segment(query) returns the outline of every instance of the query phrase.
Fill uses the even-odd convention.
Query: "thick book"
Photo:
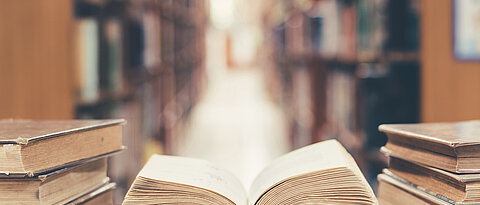
[[[302,203],[317,204],[378,204],[374,194],[352,157],[337,140],[329,140],[307,146],[289,153],[275,160],[260,173],[253,182],[248,195],[239,181],[228,172],[214,165],[203,160],[171,156],[153,155],[138,175],[126,196],[123,204],[135,204],[178,203],[251,205],[256,204],[298,204]]]
[[[8,175],[33,176],[78,163],[86,159],[115,152],[122,149],[122,128],[125,121],[121,119],[115,120],[76,120],[54,121],[16,120],[0,120],[0,175]]]
[[[480,201],[480,174],[458,174],[445,171],[435,168],[403,160],[391,156],[389,170],[395,175],[400,177],[413,184],[420,186],[458,202],[476,202]]]
[[[385,146],[385,150],[389,155],[411,161],[420,163],[438,168],[457,173],[476,173],[480,172],[480,135],[480,121],[463,121],[465,122],[443,123],[430,123],[408,124],[385,124],[379,126],[379,130],[386,133],[388,137],[388,142]]]
[[[456,201],[446,196],[426,188],[410,182],[396,175],[388,169],[384,169],[382,174],[378,175],[379,186],[377,191],[379,203],[383,205],[384,204],[390,205],[401,204],[428,204],[451,205],[468,205],[479,204],[479,201]]]
[[[456,202],[441,199],[436,196],[426,192],[403,181],[397,179],[386,174],[379,174],[378,177],[379,184],[377,193],[379,203],[383,205],[403,205],[407,204],[416,205],[452,205]]]
[[[0,204],[6,203],[9,204],[64,204],[102,186],[109,181],[107,174],[107,165],[105,157],[79,165],[58,170],[47,174],[34,177],[18,178],[13,177],[0,179]]]

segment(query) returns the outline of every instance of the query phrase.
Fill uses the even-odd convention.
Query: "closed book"
[[[440,169],[406,161],[395,157],[391,157],[389,170],[394,174],[411,183],[420,186],[458,202],[480,202],[480,174],[460,174],[448,172]]]
[[[77,120],[55,121],[15,120],[0,120],[0,175],[21,176],[32,176],[80,163],[86,159],[115,152],[122,149],[122,127],[125,121],[121,119],[116,120]]]
[[[106,158],[102,158],[87,162],[83,164],[58,170],[50,173],[33,177],[26,177],[20,178],[16,177],[0,178],[0,204],[64,204],[77,198],[87,193],[97,189],[107,183],[109,180],[107,176],[107,167]]]
[[[379,126],[379,130],[386,133],[388,137],[388,142],[383,149],[387,154],[395,157],[427,165],[441,169],[457,173],[479,173],[480,171],[480,134],[480,121],[470,121],[447,123],[430,123],[408,124],[385,124]]]
[[[418,205],[448,205],[457,204],[456,202],[446,199],[442,198],[442,196],[436,195],[432,193],[427,192],[418,187],[413,186],[407,182],[387,174],[379,174],[378,177],[379,184],[377,193],[378,197],[379,203],[383,205],[403,205],[407,204]]]

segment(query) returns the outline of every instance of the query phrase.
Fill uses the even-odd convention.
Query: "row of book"
[[[0,120],[0,204],[113,204],[112,197],[112,191],[116,185],[107,177],[107,158],[123,149],[122,140],[124,120],[118,120],[80,120],[58,121],[8,120]]]
[[[379,182],[378,195],[380,204],[480,204],[480,175],[479,150],[480,121],[467,121],[463,122],[383,125],[378,128],[387,134],[388,142],[381,150],[390,158],[389,168],[384,170],[378,177]]]
[[[408,52],[418,52],[419,44],[419,0],[398,1],[386,0],[325,0],[323,1],[306,1],[302,3],[294,1],[275,1],[275,5],[267,13],[265,23],[278,47],[277,54],[292,58],[297,58],[304,55],[315,56],[320,56],[324,58],[336,58],[350,61],[358,59],[364,61],[372,60],[382,55],[385,51]]]
[[[266,66],[270,82],[278,87],[274,97],[278,99],[288,112],[292,122],[293,135],[303,139],[292,141],[300,146],[305,145],[303,142],[310,140],[330,132],[334,135],[359,135],[366,135],[367,146],[378,148],[377,142],[385,142],[382,136],[375,132],[380,122],[418,122],[418,115],[416,111],[419,106],[418,82],[419,78],[418,49],[419,28],[418,23],[418,1],[414,0],[405,1],[379,0],[371,1],[365,0],[353,1],[327,0],[325,1],[306,1],[301,3],[294,1],[278,1],[266,12],[265,31],[268,60],[273,62]],[[396,94],[398,98],[412,100],[388,100],[390,104],[377,106],[391,106],[406,110],[405,114],[393,113],[383,116],[377,116],[380,112],[374,110],[364,113],[360,111],[361,102],[369,100],[370,96],[377,98],[378,105],[386,102],[380,102],[394,97],[379,89],[369,90],[373,81],[377,87],[390,87],[401,92]],[[401,81],[408,80],[414,83],[407,85]],[[364,120],[364,118],[378,118],[374,120]]]
[[[171,76],[173,83],[164,89],[174,89],[173,93],[177,93],[185,87],[199,80],[196,73],[203,69],[205,51],[204,44],[205,26],[207,18],[205,1],[182,0],[178,1],[167,0],[157,1],[115,1],[111,0],[100,3],[86,0],[75,0],[74,38],[75,68],[75,87],[78,107],[87,107],[115,100],[121,101],[137,94],[138,88],[145,84],[166,75]],[[77,116],[98,117],[85,111],[77,114]],[[189,98],[194,98],[196,94],[194,88],[188,88],[191,89]]]
[[[265,51],[268,62],[266,69],[268,79],[274,97],[286,111],[293,147],[300,147],[312,142],[333,138],[338,139],[354,155],[370,183],[375,184],[376,177],[386,163],[377,149],[386,143],[386,137],[376,130],[380,123],[415,123],[420,121],[420,64],[418,60],[419,18],[418,0],[397,1],[393,0],[345,0],[295,1],[275,1],[265,13]]]
[[[115,169],[109,170],[110,177],[117,182],[116,202],[120,202],[150,153],[171,153],[176,133],[200,95],[205,79],[205,32],[207,20],[207,0],[145,0],[141,1],[131,0],[124,1],[110,0],[103,1],[75,0],[75,17],[73,22],[75,41],[76,95],[76,104],[75,117],[82,119],[97,119],[124,118],[130,122],[125,127],[125,133],[133,137],[126,139],[124,143],[129,149],[111,159],[108,164]]]

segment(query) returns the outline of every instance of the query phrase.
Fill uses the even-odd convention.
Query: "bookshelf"
[[[278,0],[272,2],[272,6],[264,10],[265,49],[267,62],[265,66],[272,95],[286,110],[289,121],[291,140],[294,149],[313,142],[333,138],[338,139],[354,156],[370,182],[375,183],[375,178],[385,163],[376,150],[386,142],[386,137],[377,131],[377,126],[382,123],[419,122],[420,105],[419,20],[420,13],[418,0],[399,1],[389,0],[324,0],[286,1]]]
[[[164,0],[120,1],[111,0],[99,1],[75,0],[75,24],[77,45],[76,50],[76,69],[77,77],[75,114],[77,118],[125,118],[128,122],[125,128],[125,144],[128,149],[110,160],[110,176],[119,184],[114,198],[119,203],[149,155],[156,153],[172,154],[172,146],[175,142],[177,133],[201,93],[205,78],[205,29],[207,21],[207,0]],[[96,41],[97,45],[87,45],[86,39]],[[84,79],[96,79],[96,82],[88,82]],[[82,74],[91,76],[82,78]],[[88,56],[95,52],[95,56]]]

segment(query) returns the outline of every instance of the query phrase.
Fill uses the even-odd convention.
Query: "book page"
[[[151,179],[188,185],[210,190],[219,194],[227,198],[238,205],[246,205],[247,203],[246,193],[241,183],[231,174],[225,170],[218,167],[206,161],[197,159],[160,155],[153,155],[142,170],[140,171],[139,176]]]
[[[345,149],[335,140],[328,140],[323,142],[318,143],[307,146],[289,153],[275,160],[258,175],[250,187],[249,198],[249,204],[253,205],[260,196],[271,187],[279,182],[292,177],[316,171],[342,167],[350,167],[351,160],[353,160]]]

